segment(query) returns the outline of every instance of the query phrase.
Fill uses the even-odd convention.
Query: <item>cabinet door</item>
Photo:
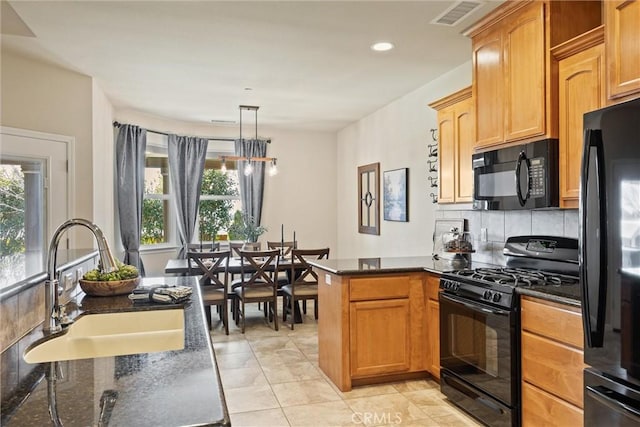
[[[605,39],[607,50],[608,96],[612,99],[640,92],[640,1],[604,1],[605,17]]]
[[[351,371],[352,377],[363,377],[384,374],[408,372],[410,368],[410,309],[409,298],[405,299],[397,299],[355,302],[350,304],[350,341]]]
[[[429,353],[429,361],[428,370],[435,378],[440,379],[440,333],[439,310],[439,301],[428,298],[427,305],[428,337],[429,345],[428,351]]]
[[[504,102],[503,95],[504,88],[503,69],[503,51],[502,34],[499,27],[495,26],[494,28],[473,39],[473,98],[475,100],[476,126],[475,136],[476,140],[475,148],[480,148],[502,143],[504,133],[503,106]]]
[[[438,112],[439,130],[439,145],[438,149],[439,173],[439,192],[438,203],[455,203],[455,197],[454,193],[455,189],[455,117],[453,107],[448,107]]]
[[[456,151],[455,160],[455,173],[456,189],[454,197],[456,202],[471,202],[473,199],[473,180],[472,157],[475,141],[475,127],[473,107],[473,100],[470,98],[455,105],[455,136],[456,142],[455,147]]]
[[[583,140],[583,114],[604,106],[604,46],[600,44],[564,59],[559,62],[559,145],[560,167],[560,202],[562,208],[578,208]]]
[[[506,86],[504,99],[505,107],[505,141],[512,141],[545,134],[545,68],[544,5],[540,2],[534,2],[515,16],[505,19],[504,28],[504,82]]]

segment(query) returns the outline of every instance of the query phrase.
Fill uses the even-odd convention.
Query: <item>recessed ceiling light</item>
[[[394,48],[394,45],[390,42],[378,42],[371,45],[371,49],[375,51],[379,51],[381,52],[390,50]]]

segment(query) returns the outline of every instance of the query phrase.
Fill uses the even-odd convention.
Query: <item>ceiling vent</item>
[[[463,1],[459,1],[454,4],[437,17],[430,22],[434,24],[450,26],[454,26],[464,19],[472,12],[484,4],[484,2],[464,0]]]

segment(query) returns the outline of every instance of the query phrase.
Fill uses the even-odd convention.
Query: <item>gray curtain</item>
[[[246,177],[243,172],[247,161],[238,161],[238,172],[243,213],[253,218],[256,225],[260,225],[263,199],[265,167],[265,162],[253,162],[253,173]],[[235,142],[235,151],[236,155],[246,157],[266,157],[268,141],[259,139],[237,139]]]
[[[191,241],[194,234],[199,205],[202,179],[206,156],[208,140],[203,138],[180,136],[169,134],[168,139],[168,153],[172,191],[176,208],[179,235],[181,247],[178,254],[178,258],[186,258],[187,252],[187,246]]]
[[[133,125],[121,125],[117,134],[116,143],[117,200],[121,239],[125,250],[125,254],[123,262],[137,267],[141,276],[144,276],[144,266],[139,252],[140,246],[142,222],[142,213],[144,190],[145,157],[146,143],[146,130]]]

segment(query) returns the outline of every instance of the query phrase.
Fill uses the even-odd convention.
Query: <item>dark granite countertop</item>
[[[338,275],[360,275],[383,274],[404,273],[425,271],[437,274],[441,274],[450,271],[459,270],[464,268],[495,267],[494,265],[484,263],[472,262],[467,265],[460,265],[450,259],[435,259],[429,255],[420,257],[392,257],[370,258],[337,259],[315,260],[309,263],[317,268]],[[523,295],[528,295],[552,301],[579,307],[581,303],[581,285],[565,285],[563,286],[537,286],[516,288],[516,292]]]
[[[451,259],[435,259],[431,256],[418,256],[416,257],[390,257],[368,258],[338,259],[332,259],[314,260],[308,262],[313,266],[337,275],[360,275],[383,274],[418,272],[425,271],[437,274],[466,268],[489,267],[496,265],[474,262],[462,265]]]
[[[550,301],[569,305],[579,307],[581,307],[581,287],[579,283],[574,285],[552,286],[542,286],[520,287],[516,288],[516,292],[521,295],[526,295],[543,299]]]
[[[180,350],[59,362],[63,377],[56,382],[57,403],[59,416],[65,426],[77,426],[98,425],[101,413],[101,398],[104,402],[107,396],[117,393],[117,398],[109,415],[109,425],[118,426],[230,425],[229,418],[215,358],[202,307],[199,287],[195,278],[190,277],[143,278],[143,285],[162,283],[191,286],[194,290],[191,301],[185,305],[185,347]],[[43,379],[45,370],[51,364],[40,364],[34,372],[40,372],[35,388],[23,394],[27,397],[14,408],[2,408],[2,425],[47,425],[51,422],[48,413],[47,380]],[[93,313],[158,309],[176,309],[176,306],[131,304],[126,295],[114,297],[89,297],[79,293],[77,302],[80,312]]]

